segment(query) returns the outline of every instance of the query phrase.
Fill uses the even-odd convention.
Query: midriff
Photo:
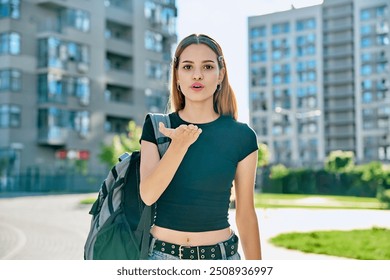
[[[167,242],[185,246],[194,246],[211,245],[227,240],[231,236],[232,232],[231,228],[227,228],[219,230],[200,232],[187,232],[174,230],[161,227],[157,226],[153,226],[151,230],[152,236],[162,241],[166,241]]]

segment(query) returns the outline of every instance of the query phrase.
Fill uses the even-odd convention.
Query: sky
[[[238,105],[239,121],[249,123],[248,84],[248,37],[247,22],[249,16],[253,16],[272,13],[291,9],[292,4],[296,8],[304,7],[321,4],[324,0],[197,0],[193,1],[189,0],[176,0],[178,11],[177,25],[178,41],[188,35],[195,33],[201,33],[209,35],[213,38],[221,45],[227,66],[230,82],[236,94]]]

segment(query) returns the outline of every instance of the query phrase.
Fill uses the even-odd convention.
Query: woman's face
[[[213,95],[216,90],[218,84],[220,84],[223,79],[224,73],[224,68],[219,69],[217,57],[213,50],[206,45],[202,44],[193,44],[186,47],[180,56],[177,71],[177,76],[178,80],[177,82],[180,86],[181,91],[185,97],[186,103],[191,102],[211,102],[211,106],[213,103]]]

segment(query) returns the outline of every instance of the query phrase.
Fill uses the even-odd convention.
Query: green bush
[[[363,165],[356,165],[346,164],[350,167],[345,166],[336,172],[328,170],[325,168],[317,170],[308,168],[290,169],[281,164],[263,167],[259,181],[263,192],[268,193],[305,194],[342,195],[364,197],[376,197],[378,192],[379,188],[390,189],[390,166],[386,166],[379,162],[374,161]]]
[[[377,197],[382,204],[383,202],[384,208],[389,209],[390,209],[390,189],[387,189],[381,188],[378,190]]]
[[[331,152],[325,161],[325,170],[332,173],[336,173],[350,171],[354,166],[354,153],[350,151],[348,151],[337,150]]]

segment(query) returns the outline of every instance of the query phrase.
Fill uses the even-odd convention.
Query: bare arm
[[[259,230],[257,217],[254,205],[254,188],[257,160],[257,150],[238,163],[235,178],[236,204],[236,221],[244,253],[247,260],[258,260],[262,258],[261,253],[260,235]]]
[[[151,205],[158,200],[158,199],[165,190],[173,178],[188,149],[198,138],[201,132],[201,129],[194,125],[182,125],[175,129],[166,128],[161,122],[160,125],[159,130],[167,137],[171,138],[171,142],[164,156],[160,159],[157,146],[153,143],[145,141],[141,141],[141,162],[140,171],[141,175],[140,190],[141,198],[147,205]]]

